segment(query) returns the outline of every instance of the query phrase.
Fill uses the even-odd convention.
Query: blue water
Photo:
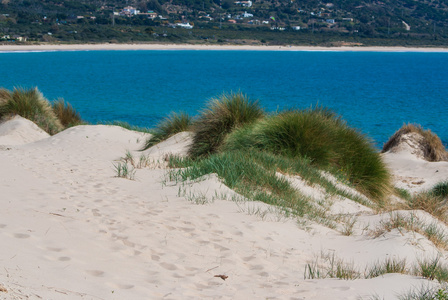
[[[61,97],[72,104],[81,114],[84,119],[90,122],[121,120],[137,126],[151,127],[172,111],[185,111],[191,114],[197,114],[211,98],[230,91],[241,91],[256,100],[269,112],[291,107],[305,108],[317,104],[331,108],[344,117],[350,125],[357,128],[372,138],[379,148],[397,130],[406,122],[418,123],[439,135],[444,142],[448,142],[448,53],[318,52],[220,51],[171,51],[78,51],[54,52],[0,53],[0,86],[10,89],[17,86],[28,87],[37,86],[49,100]]]

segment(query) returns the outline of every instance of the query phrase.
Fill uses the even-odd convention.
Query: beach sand
[[[142,154],[138,151],[148,135],[113,126],[99,125],[76,126],[50,137],[44,134],[30,121],[17,117],[0,125],[0,236],[2,243],[0,250],[0,299],[354,299],[370,299],[373,295],[381,299],[397,299],[398,295],[414,289],[437,287],[437,282],[410,275],[390,274],[370,279],[345,280],[335,279],[304,279],[306,265],[319,261],[323,263],[333,256],[351,265],[362,273],[369,267],[388,258],[405,259],[409,267],[423,259],[433,259],[439,255],[442,263],[446,263],[446,253],[419,234],[397,229],[375,236],[370,233],[391,217],[391,213],[377,214],[369,208],[347,199],[335,199],[330,213],[357,219],[350,236],[341,233],[343,226],[331,229],[310,221],[302,222],[286,218],[268,205],[252,201],[231,201],[231,196],[238,196],[212,175],[200,181],[182,184],[168,181],[163,157],[168,153],[183,155],[191,139],[190,133],[181,133],[142,153],[151,159],[150,167],[137,169],[134,180],[116,177],[114,166],[127,150],[137,158]],[[440,179],[419,170],[428,167],[416,158],[401,156],[403,160],[393,156],[387,158],[394,173],[409,177],[423,177],[427,181]],[[322,197],[317,187],[308,187],[298,178],[291,178],[297,188],[302,188],[315,198]],[[414,216],[425,222],[438,222],[433,217],[421,211],[414,211]],[[438,163],[438,173],[448,176],[448,163]],[[418,169],[412,167],[421,163]],[[404,215],[412,212],[402,211]]]
[[[376,47],[352,46],[342,47],[325,47],[303,46],[270,46],[230,45],[202,45],[180,44],[150,44],[140,43],[138,44],[51,44],[29,45],[0,45],[0,52],[21,51],[65,51],[98,50],[243,50],[286,51],[365,51],[369,52],[373,51],[380,52],[448,52],[448,48],[436,47],[386,47],[382,46]]]

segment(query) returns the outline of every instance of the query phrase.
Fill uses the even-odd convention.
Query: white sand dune
[[[49,137],[48,133],[38,127],[37,125],[30,121],[17,115],[11,119],[0,124],[0,145],[20,145],[30,143],[42,139]]]
[[[363,272],[366,267],[388,258],[406,259],[408,266],[423,258],[434,258],[440,252],[432,243],[419,234],[395,230],[374,237],[369,233],[389,218],[390,214],[376,215],[369,209],[347,199],[335,199],[335,213],[345,213],[356,219],[351,236],[341,234],[342,225],[334,230],[309,221],[303,224],[284,218],[269,205],[255,202],[234,202],[229,199],[236,195],[211,174],[202,181],[182,185],[164,181],[166,171],[162,168],[144,168],[136,170],[134,181],[115,177],[114,163],[129,150],[137,158],[143,153],[155,161],[162,161],[165,153],[184,154],[190,138],[189,133],[182,133],[144,152],[135,151],[142,148],[146,135],[118,127],[101,125],[73,127],[51,137],[34,138],[35,130],[28,134],[3,130],[4,123],[0,128],[2,134],[1,144],[14,146],[0,148],[0,240],[0,299],[363,299],[376,295],[383,299],[396,299],[397,295],[415,288],[436,286],[437,282],[409,275],[390,274],[371,279],[346,280],[334,279],[304,279],[304,272],[307,264],[332,255],[351,264]],[[415,217],[433,219],[422,212],[415,212]],[[438,172],[447,174],[447,166]],[[445,262],[446,252],[440,259]]]

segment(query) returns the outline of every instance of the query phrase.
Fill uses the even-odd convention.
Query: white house
[[[248,0],[250,1],[238,1],[234,2],[235,4],[245,7],[251,7],[253,3],[251,2],[253,1]]]
[[[248,18],[253,17],[253,14],[252,14],[245,12],[244,12],[243,16],[242,14],[243,18]]]
[[[194,26],[188,23],[177,23],[176,26],[179,27],[187,29],[192,29]]]
[[[124,8],[123,9],[120,13],[120,15],[125,16],[132,16],[136,15],[140,13],[140,11],[135,8],[131,6],[128,6]]]

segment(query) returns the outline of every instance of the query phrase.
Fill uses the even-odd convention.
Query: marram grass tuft
[[[205,157],[218,151],[227,134],[244,125],[252,123],[264,116],[264,112],[256,101],[252,101],[245,95],[241,93],[231,93],[229,94],[224,94],[219,97],[214,99],[208,104],[206,109],[202,112],[194,124],[193,128],[194,136],[192,145],[189,151],[189,156],[193,158]]]
[[[81,118],[79,113],[70,105],[70,103],[63,101],[65,100],[61,98],[52,103],[52,108],[55,114],[65,128],[82,124],[84,123]]]
[[[28,89],[16,88],[11,92],[1,89],[0,96],[0,116],[15,115],[19,115],[32,121],[45,131],[52,135],[64,129],[63,126],[53,111],[50,103],[37,88]]]
[[[223,151],[255,148],[259,150],[294,158],[305,158],[311,161],[316,167],[337,170],[345,175],[350,182],[360,191],[378,201],[391,191],[390,175],[378,152],[377,152],[368,138],[349,126],[337,116],[319,108],[318,109],[292,110],[262,119],[250,125],[235,130],[227,136],[222,147]]]

